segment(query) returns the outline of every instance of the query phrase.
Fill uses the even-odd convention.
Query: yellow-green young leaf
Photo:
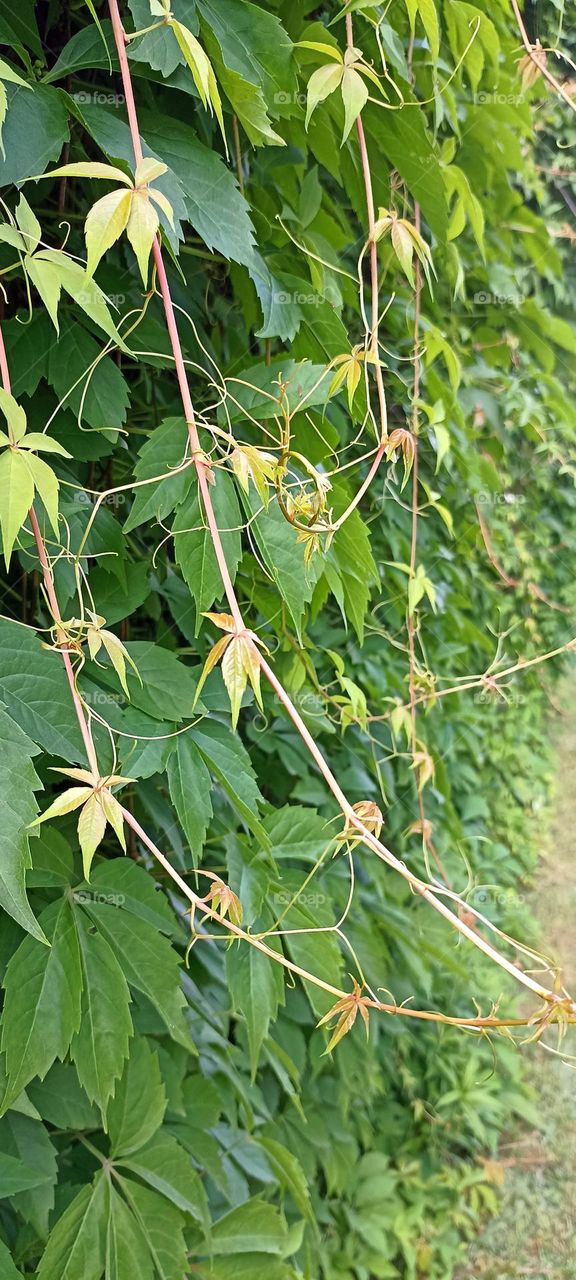
[[[83,868],[85,879],[89,881],[90,869],[94,855],[105,834],[106,824],[106,817],[99,796],[93,792],[81,811],[78,822],[78,835],[83,861]]]
[[[155,202],[165,215],[172,229],[175,230],[173,207],[163,193],[153,188],[149,188],[149,193],[150,199]]]
[[[305,48],[322,53],[334,59],[338,62],[342,63],[343,59],[339,49],[326,43],[303,40],[297,42],[297,47],[301,48]]]
[[[126,661],[130,665],[142,685],[142,681],[137,666],[118,637],[108,630],[102,630],[100,634],[101,640],[117,674],[125,694],[129,699],[129,692],[126,680]]]
[[[172,27],[179,46],[192,73],[193,79],[204,107],[208,106],[210,101],[209,88],[209,74],[210,62],[203,48],[187,27],[175,20],[171,20],[168,25]]]
[[[132,194],[130,212],[126,228],[126,234],[135,253],[145,288],[148,278],[148,266],[150,254],[159,223],[158,215],[150,201],[147,190],[137,190]]]
[[[118,239],[126,227],[130,216],[133,196],[133,191],[116,190],[101,198],[89,211],[85,224],[85,234],[87,254],[87,277],[92,276],[102,256]]]
[[[317,105],[326,99],[329,95],[337,90],[342,80],[343,72],[342,66],[326,65],[314,72],[310,78],[307,88],[307,104],[305,124],[307,130],[312,115]]]
[[[124,833],[124,820],[121,806],[116,798],[108,789],[104,788],[100,793],[102,808],[106,819],[113,829],[124,852],[126,852],[126,845]]]
[[[28,256],[24,259],[24,268],[31,282],[36,289],[54,325],[55,329],[59,333],[58,315],[57,315],[62,286],[60,276],[57,267],[52,263],[36,257]]]
[[[241,637],[234,637],[228,646],[222,662],[222,675],[230,699],[232,722],[232,727],[236,728],[242,699],[247,683],[247,677],[241,643]]]
[[[72,456],[58,441],[44,433],[39,432],[27,433],[19,443],[20,450],[30,450],[36,452],[54,453],[65,458],[69,458]]]
[[[7,109],[7,95],[5,87],[0,79],[0,150],[3,158],[5,158],[5,152],[2,139],[2,128],[6,117]]]
[[[244,667],[259,706],[263,709],[262,699],[260,685],[260,664],[258,652],[255,644],[249,635],[239,636]]]
[[[31,89],[31,86],[19,76],[12,69],[4,60],[0,59],[0,150],[4,158],[5,154],[2,139],[2,127],[6,116],[7,108],[7,95],[2,81],[13,82],[26,89]]]
[[[50,806],[29,825],[34,827],[49,819],[66,814],[80,807],[93,793],[93,788],[90,784],[86,786],[70,788],[56,798]]]
[[[137,187],[147,184],[163,174],[167,172],[167,165],[163,162],[157,160],[151,157],[145,157],[137,166],[135,173],[134,184]]]
[[[26,244],[27,251],[30,253],[36,249],[41,237],[41,228],[40,224],[23,193],[21,193],[19,202],[16,208],[15,214],[19,229],[24,237]]]
[[[59,167],[43,174],[33,176],[30,180],[37,181],[43,179],[55,177],[79,177],[99,179],[104,179],[120,182],[132,188],[132,180],[119,168],[100,162],[74,162]]]
[[[92,789],[98,780],[94,776],[90,770],[81,768],[52,767],[52,771],[58,772],[77,781],[86,782]]]
[[[172,18],[168,24],[172,27],[179,46],[191,71],[193,79],[204,107],[208,109],[216,115],[227,150],[227,145],[220,97],[214,72],[211,62],[198,40],[184,25]]]
[[[209,64],[208,79],[208,86],[209,98],[215,115],[218,122],[225,147],[226,154],[228,157],[228,145],[224,126],[224,122],[221,101],[215,74],[211,64]]]
[[[345,111],[345,120],[342,141],[342,145],[346,140],[355,121],[361,112],[368,98],[368,88],[361,76],[352,68],[346,67],[342,77],[342,95]]]
[[[273,455],[264,452],[251,445],[236,446],[231,456],[232,468],[245,493],[249,493],[249,480],[251,480],[265,508],[268,508],[269,496],[268,481],[273,481],[277,467],[277,462]]]
[[[208,655],[206,660],[195,692],[194,705],[195,705],[206,680],[211,671],[214,669],[220,658],[225,652],[233,637],[229,634],[219,638]]]
[[[10,439],[15,443],[19,442],[26,432],[26,415],[23,409],[17,402],[11,394],[0,387],[0,409],[6,418]]]
[[[415,287],[414,273],[412,264],[414,248],[413,240],[407,228],[398,220],[393,220],[391,228],[391,235],[392,245],[397,258],[412,287]]]
[[[0,525],[2,533],[3,551],[7,569],[9,567],[12,550],[18,534],[25,521],[34,497],[34,485],[32,476],[22,455],[10,447],[0,456]]]
[[[2,59],[0,59],[0,80],[16,84],[23,88],[30,89],[32,87],[15,72],[9,64]]]
[[[9,224],[5,223],[0,225],[0,242],[7,243],[20,252],[26,253],[27,247],[24,238],[16,228]],[[0,82],[0,102],[1,98],[2,87]]]
[[[35,488],[43,504],[55,534],[58,534],[58,512],[59,482],[51,467],[33,453],[21,453],[32,477]]]
[[[90,657],[93,661],[98,653],[102,645],[102,635],[98,627],[92,626],[87,628],[86,637]]]

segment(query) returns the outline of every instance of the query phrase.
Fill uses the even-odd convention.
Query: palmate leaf
[[[34,480],[24,458],[21,453],[9,448],[0,457],[0,526],[2,534],[3,551],[7,569],[9,567],[13,548],[21,528],[24,524],[34,499]]]
[[[148,921],[114,906],[89,900],[84,907],[101,936],[109,943],[130,986],[145,995],[154,1007],[173,1039],[191,1053],[196,1051],[184,1017],[185,999],[180,984],[180,958],[167,940]]]
[[[0,736],[2,747],[0,754],[0,906],[26,930],[41,942],[45,941],[45,935],[30,909],[25,888],[25,874],[31,863],[27,829],[37,809],[34,793],[41,785],[32,762],[39,750],[0,704]]]
[[[256,1075],[262,1044],[268,1033],[270,1021],[276,1017],[279,1005],[283,1000],[283,975],[278,965],[254,948],[239,941],[228,950],[226,959],[228,983],[234,1009],[243,1015],[247,1031],[252,1079]],[[278,951],[281,945],[277,942],[272,944]]]
[[[131,1274],[138,1276],[139,1280],[153,1280],[156,1273],[154,1259],[143,1231],[134,1214],[114,1186],[109,1186],[109,1213],[106,1238],[106,1280],[124,1280]]]
[[[38,1280],[100,1280],[105,1266],[108,1211],[108,1182],[104,1173],[99,1173],[92,1185],[84,1186],[68,1206],[53,1228],[39,1266]]]
[[[166,1107],[166,1092],[161,1076],[157,1054],[144,1037],[133,1037],[130,1045],[129,1056],[113,1096],[108,1104],[107,1125],[112,1154],[115,1159],[128,1156],[148,1143],[162,1123]]]
[[[212,813],[211,793],[212,783],[208,768],[197,746],[189,734],[180,734],[177,739],[168,761],[167,773],[170,796],[190,847],[194,866],[199,866],[202,850]]]
[[[190,1157],[173,1135],[161,1131],[145,1145],[140,1147],[130,1155],[117,1157],[117,1163],[134,1173],[148,1185],[185,1213],[189,1214],[209,1233],[210,1225],[207,1196],[198,1173],[193,1169]]]
[[[136,1220],[142,1236],[154,1261],[157,1275],[163,1280],[181,1280],[186,1271],[188,1263],[187,1252],[183,1231],[185,1218],[181,1211],[167,1201],[164,1197],[135,1181],[117,1173],[116,1179]]]
[[[71,906],[66,898],[44,909],[39,922],[52,943],[49,948],[33,938],[26,937],[11,957],[4,979],[5,1001],[2,1023],[2,1049],[6,1056],[7,1088],[2,1104],[4,1111],[35,1075],[43,1077],[57,1057],[63,1059],[80,1024],[82,979],[78,939]]]
[[[130,997],[128,986],[122,969],[114,953],[104,938],[90,929],[82,913],[77,912],[76,921],[82,978],[81,1018],[80,1025],[71,1042],[70,1053],[76,1067],[79,1080],[89,1100],[96,1101],[104,1114],[116,1081],[122,1072],[124,1061],[128,1054],[129,1039],[132,1034],[132,1022],[129,1009]]]

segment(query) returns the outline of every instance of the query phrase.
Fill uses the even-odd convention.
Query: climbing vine
[[[0,1252],[9,1274],[51,1278],[149,1276],[352,1277],[446,1275],[475,1216],[492,1198],[486,1174],[449,1156],[491,1147],[509,1106],[527,1115],[515,1045],[526,1039],[558,1053],[576,1012],[557,957],[542,956],[522,899],[536,844],[528,819],[532,799],[547,792],[539,728],[553,662],[573,649],[571,397],[576,340],[567,320],[563,221],[540,162],[571,124],[565,31],[548,47],[528,31],[515,3],[490,14],[460,1],[351,6],[319,17],[307,6],[149,0],[106,6],[0,16],[3,40],[2,275],[0,525],[7,573],[0,667],[0,709],[5,749],[0,904],[4,912]],[[391,1094],[391,1117],[375,1121],[382,1087]]]

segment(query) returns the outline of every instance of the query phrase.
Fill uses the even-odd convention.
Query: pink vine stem
[[[287,693],[263,657],[259,655],[261,668],[306,745],[349,824],[355,828],[362,840],[383,861],[402,875],[416,893],[420,895],[463,936],[518,981],[548,1002],[560,1002],[561,998],[519,969],[462,920],[423,882],[370,832],[355,812]],[[225,593],[238,633],[245,631],[246,627],[230,576],[209,490],[204,456],[201,451],[182,350],[158,236],[153,243],[153,252],[189,437],[207,522],[212,539]],[[142,150],[131,76],[126,50],[126,39],[117,0],[108,0],[109,9],[128,115],[135,165],[142,159]],[[369,232],[374,229],[374,210],[368,158],[362,122],[358,118],[357,127],[366,192]],[[378,325],[378,267],[376,245],[371,234],[370,249],[372,291],[372,343],[377,347]],[[377,349],[375,368],[384,428],[385,418],[385,398]],[[351,17],[346,15],[348,43],[352,43]],[[377,455],[379,461],[384,452],[385,441],[381,439]]]
[[[66,649],[62,646],[60,649],[89,764],[94,776],[98,777],[98,765],[89,725],[86,719],[76,685],[71,659]],[[56,624],[61,623],[62,619],[55,590],[53,577],[35,510],[33,505],[28,512],[42,570],[45,589],[52,615]],[[0,372],[3,389],[11,395],[11,382],[3,334],[0,326]]]

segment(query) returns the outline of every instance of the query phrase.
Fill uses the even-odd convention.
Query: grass
[[[569,1066],[534,1045],[525,1048],[527,1074],[542,1121],[541,1129],[514,1133],[501,1145],[498,1160],[503,1176],[500,1210],[472,1246],[459,1280],[576,1280],[576,1064]],[[576,681],[567,679],[559,694],[562,712],[551,725],[557,765],[556,793],[552,819],[532,905],[541,927],[542,945],[547,952],[562,959],[565,984],[573,994],[576,986]]]

